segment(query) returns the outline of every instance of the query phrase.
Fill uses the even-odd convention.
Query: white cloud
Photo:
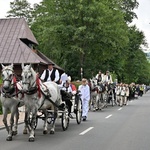
[[[14,2],[14,0],[0,0],[0,7],[1,5],[0,14],[0,18],[5,18],[7,15],[7,11],[11,10],[10,9],[10,2]],[[43,0],[26,0],[31,4],[38,3],[42,1]]]
[[[149,13],[150,15],[150,10],[149,8],[150,4],[150,0],[138,0],[139,4],[138,10],[137,8],[135,11],[135,12],[137,15],[138,19],[134,19],[134,22],[132,23],[136,24],[136,26],[140,29],[138,30],[143,31],[146,37],[147,42],[149,45],[150,47],[150,17]]]

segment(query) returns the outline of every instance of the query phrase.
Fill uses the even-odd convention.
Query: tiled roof
[[[30,47],[30,45],[38,45],[38,43],[32,32],[28,26],[24,18],[8,18],[10,19],[4,18],[6,19],[0,19],[0,63],[7,64],[11,63],[18,64],[22,63],[41,64],[48,64],[48,62],[53,62],[41,53],[39,52],[40,55],[37,54],[39,53],[35,53]],[[60,70],[61,68],[60,67],[56,65],[56,69],[58,67]],[[41,56],[42,54],[42,58]]]
[[[13,18],[11,19],[0,19],[0,63],[40,63],[46,63],[45,61],[38,56],[32,51],[30,47],[23,42],[22,39],[24,39],[28,40],[28,43],[39,45],[35,38],[28,26],[26,22],[23,18]]]

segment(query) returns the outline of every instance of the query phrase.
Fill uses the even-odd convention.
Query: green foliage
[[[33,10],[30,3],[29,4],[27,0],[14,0],[14,2],[10,2],[10,8],[12,9],[7,12],[8,13],[7,17],[10,18],[14,17],[21,18],[25,18],[26,20],[29,24],[33,21],[32,18],[32,10]]]
[[[80,80],[80,82],[74,81],[71,83],[74,84],[78,90],[79,85],[83,84],[82,83]]]
[[[142,43],[145,44],[145,39],[144,34],[140,31],[135,27],[136,26],[131,27],[127,25],[137,16],[133,10],[139,6],[137,0],[71,0],[67,1],[53,0],[44,0],[39,4],[34,5],[34,8],[28,13],[28,7],[25,7],[30,5],[24,0],[22,5],[19,0],[15,0],[11,7],[13,16],[17,16],[21,15],[13,11],[23,6],[25,9],[19,9],[22,10],[22,14],[33,14],[29,16],[23,15],[27,18],[32,16],[32,20],[29,20],[33,32],[39,44],[37,48],[41,51],[48,57],[55,61],[59,65],[66,70],[67,73],[72,76],[73,80],[80,79],[81,75],[80,69],[83,68],[83,77],[89,78],[97,73],[99,69],[104,72],[107,70],[111,71],[114,77],[112,78],[117,78],[119,82],[124,82],[128,83],[132,82],[143,83],[150,83],[150,66],[146,59],[146,58],[140,47]]]

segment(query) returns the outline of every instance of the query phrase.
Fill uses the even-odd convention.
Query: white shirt
[[[59,73],[57,69],[55,69],[55,77],[54,82],[57,82],[59,79]],[[47,81],[51,81],[51,77],[50,77],[53,70],[54,69],[50,70],[48,68],[49,73],[49,77],[48,75]],[[44,71],[40,78],[42,80],[44,80],[46,75],[46,70],[44,70]]]
[[[78,88],[78,89],[81,93],[81,99],[84,100],[90,100],[90,89],[88,85],[83,86],[85,85],[80,85]]]
[[[60,78],[63,84],[64,83],[68,80],[68,75],[64,72],[61,76],[61,78]]]
[[[108,78],[108,75],[105,75],[104,78],[104,82],[111,83],[113,83],[112,78],[111,74],[110,76],[109,74],[110,78]]]
[[[102,74],[100,75],[101,77],[101,82],[105,81],[104,80],[104,74]],[[98,80],[99,76],[99,75],[98,73],[95,78]]]

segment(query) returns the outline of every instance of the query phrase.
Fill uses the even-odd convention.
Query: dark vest
[[[53,70],[50,76],[52,82],[53,80],[54,82],[55,77],[55,73],[56,69],[53,68]],[[44,80],[46,82],[49,76],[49,71],[50,70],[46,69],[46,74]]]
[[[102,75],[99,75],[98,78],[98,82],[101,82],[102,80]]]

